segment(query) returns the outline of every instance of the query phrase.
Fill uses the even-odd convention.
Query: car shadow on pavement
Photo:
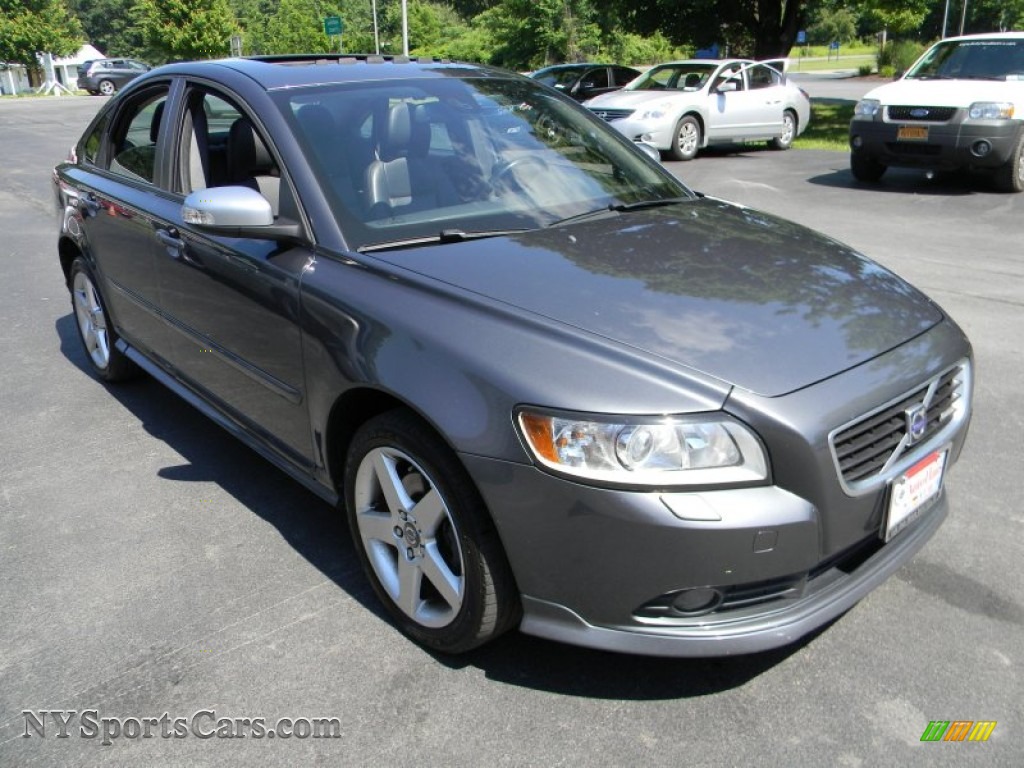
[[[809,178],[809,183],[818,185],[866,192],[883,193],[913,194],[948,197],[972,195],[978,193],[1001,194],[994,189],[991,177],[981,173],[959,172],[937,172],[930,174],[923,170],[896,168],[889,168],[881,180],[875,183],[865,183],[855,180],[848,167]]]
[[[277,468],[154,379],[143,373],[138,379],[107,387],[108,393],[137,418],[148,434],[168,445],[183,458],[181,464],[160,468],[159,477],[173,481],[214,483],[255,514],[273,526],[290,545],[312,565],[370,611],[386,622],[386,617],[363,573],[343,514]],[[61,353],[85,375],[94,378],[77,334],[74,316],[69,313],[56,321]]]
[[[107,387],[107,392],[134,416],[152,437],[165,443],[182,457],[182,464],[160,468],[158,476],[173,481],[214,483],[273,527],[294,550],[381,621],[390,623],[363,573],[343,514],[294,481],[157,381],[144,374],[135,380]],[[489,645],[458,657],[421,651],[449,669],[457,670],[472,666],[481,669],[492,681],[579,697],[646,700],[671,699],[707,695],[741,686],[784,660],[811,641],[817,632],[785,648],[759,654],[711,659],[682,659],[633,656],[564,645],[512,631]],[[74,316],[70,313],[56,320],[61,353],[84,374],[93,377],[77,334]]]
[[[837,619],[789,645],[763,653],[711,658],[671,658],[638,656],[576,647],[513,632],[493,643],[463,656],[455,657],[434,654],[438,661],[448,667],[460,669],[470,665],[481,669],[489,679],[516,686],[565,695],[597,699],[654,700],[684,699],[714,694],[740,687],[784,661],[807,645],[834,623]]]

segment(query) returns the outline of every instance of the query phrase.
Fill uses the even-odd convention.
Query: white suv
[[[1011,192],[1024,192],[1024,31],[948,38],[935,44],[897,81],[872,90],[858,103],[850,126],[851,170],[856,179],[870,183],[879,180],[889,166],[913,167],[934,170],[973,168],[992,169],[998,188]]]

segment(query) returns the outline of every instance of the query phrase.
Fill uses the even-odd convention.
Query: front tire
[[[699,121],[695,117],[687,115],[681,118],[675,129],[673,142],[669,152],[672,158],[679,161],[690,161],[696,156],[701,144],[701,129]]]
[[[995,185],[1000,191],[1016,193],[1024,191],[1024,134],[1022,134],[1013,153],[1007,163],[996,169],[994,176]]]
[[[774,150],[781,151],[788,150],[792,145],[797,135],[798,127],[798,123],[796,115],[790,110],[786,110],[783,115],[783,129],[781,135],[770,140],[768,143],[769,148]]]
[[[91,271],[82,258],[75,258],[69,273],[69,286],[71,293],[71,301],[79,337],[92,369],[99,378],[112,383],[132,378],[138,371],[135,365],[116,348],[118,338]]]
[[[888,167],[873,158],[862,153],[853,152],[850,159],[851,171],[854,178],[861,182],[872,183],[879,181]]]
[[[452,450],[424,423],[411,412],[396,409],[371,419],[356,432],[348,452],[345,469],[345,502],[350,528],[361,562],[374,590],[399,628],[409,637],[432,650],[455,654],[468,651],[493,639],[517,623],[520,613],[517,590],[496,532],[481,497]]]

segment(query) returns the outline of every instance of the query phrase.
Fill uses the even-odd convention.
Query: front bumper
[[[908,528],[884,546],[876,531],[885,492],[858,501],[859,516],[871,530],[842,551],[822,557],[822,543],[825,539],[820,511],[808,501],[776,486],[689,493],[630,492],[589,487],[550,475],[533,467],[470,456],[462,456],[493,514],[516,576],[524,608],[522,632],[588,647],[641,654],[682,657],[737,654],[761,651],[788,644],[846,611],[915,554],[938,528],[948,511],[944,493]],[[713,613],[693,616],[661,615],[643,609],[684,589],[711,585],[726,595],[723,607]]]
[[[642,120],[632,117],[609,121],[609,125],[621,133],[630,140],[636,142],[642,141],[662,151],[666,151],[671,148],[674,140],[674,124],[663,120]]]
[[[912,123],[888,120],[879,114],[873,119],[853,119],[850,126],[850,151],[868,156],[887,166],[922,168],[936,170],[953,170],[965,168],[996,168],[1010,161],[1024,126],[1021,120],[983,120],[969,121],[959,117],[945,123]],[[926,130],[927,139],[900,139],[900,130],[907,127]]]
[[[920,550],[938,529],[947,515],[948,505],[944,492],[927,514],[896,539],[878,550],[850,574],[838,563],[819,574],[800,600],[779,601],[773,610],[766,610],[756,615],[686,627],[620,627],[592,625],[564,606],[524,596],[523,600],[524,614],[521,629],[525,633],[572,644],[604,650],[670,657],[708,657],[761,652],[793,643],[845,612],[882,583]]]

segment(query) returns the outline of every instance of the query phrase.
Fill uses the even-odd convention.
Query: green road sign
[[[341,35],[345,26],[340,16],[330,16],[329,17],[325,17],[323,22],[325,34],[329,36]]]

